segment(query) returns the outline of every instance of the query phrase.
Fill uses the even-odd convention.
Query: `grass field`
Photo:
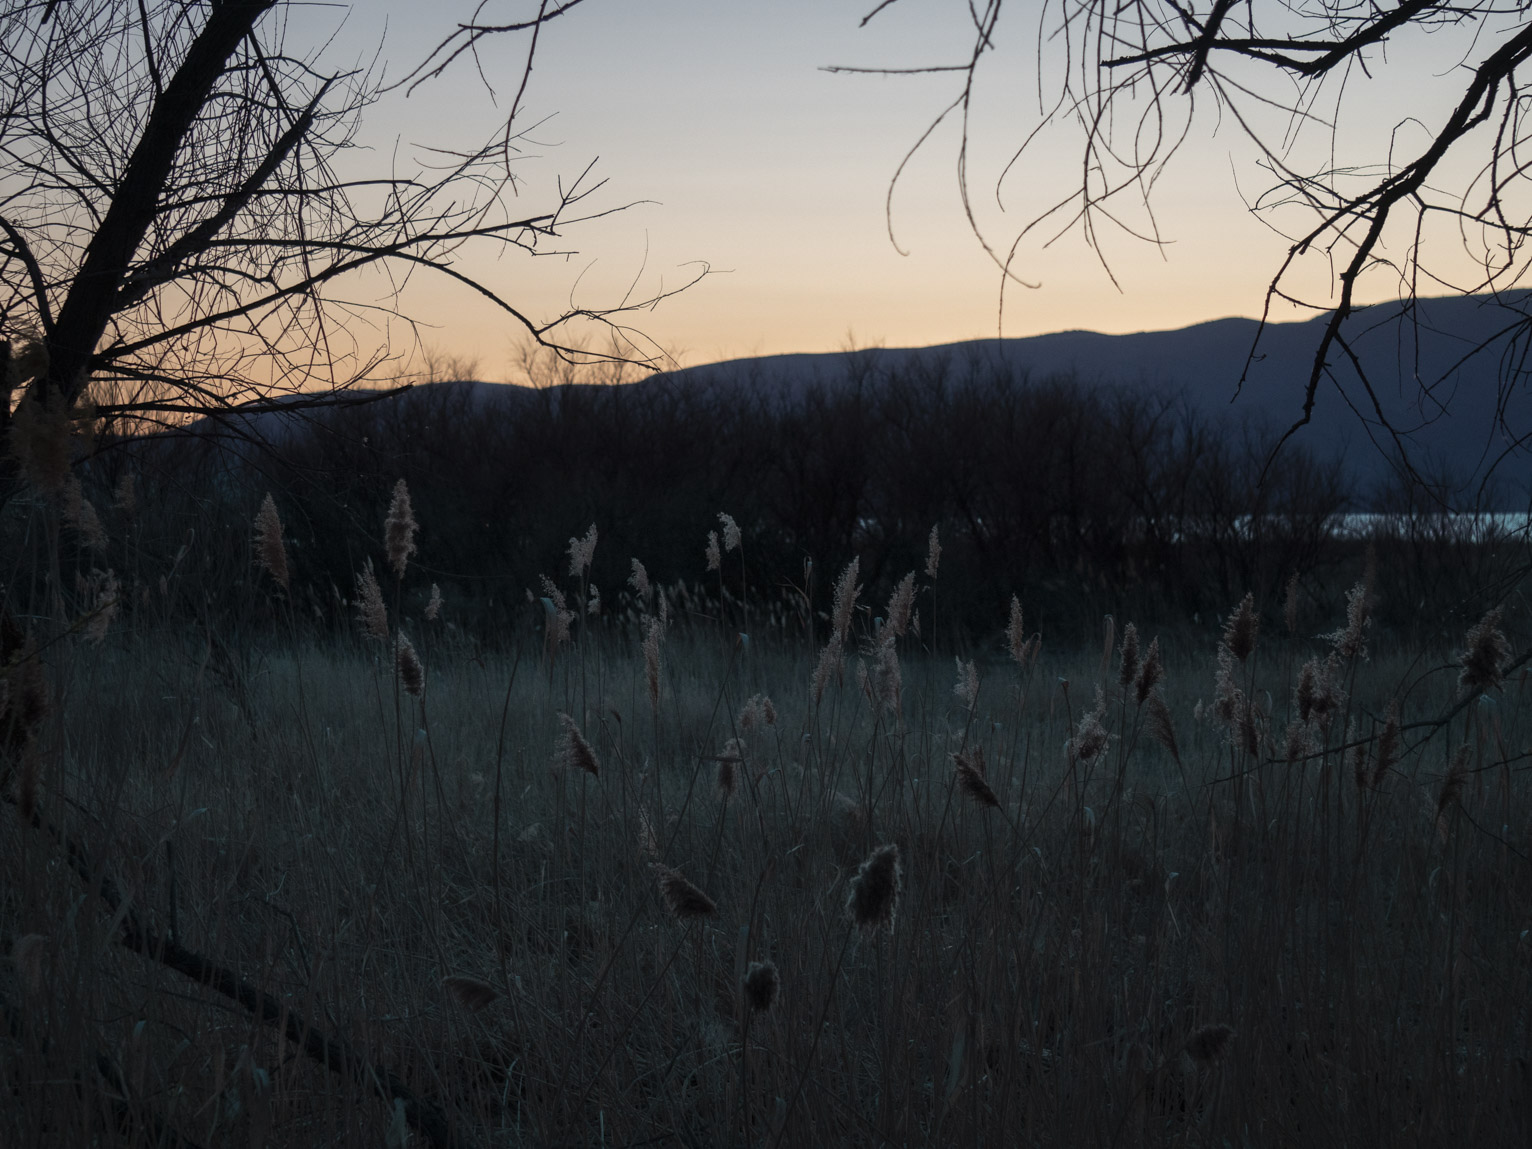
[[[906,602],[859,603],[854,572],[808,634],[738,633],[750,614],[638,588],[588,615],[577,543],[563,602],[532,603],[524,631],[496,636],[395,606],[426,597],[396,529],[380,593],[349,638],[311,634],[268,573],[259,584],[277,622],[256,641],[180,624],[57,627],[39,653],[11,641],[4,708],[8,796],[0,838],[0,999],[0,1142],[7,1145],[958,1146],[1041,1145],[1523,1145],[1532,1142],[1532,844],[1526,772],[1532,753],[1526,670],[1492,625],[1446,649],[1399,649],[1370,625],[1365,584],[1340,617],[1288,626],[1282,613],[1166,623],[1152,664],[1153,619],[1087,636],[1033,635],[1022,618],[995,619],[995,642],[955,658],[941,638],[940,578],[912,581]],[[47,713],[23,706],[43,668]]]

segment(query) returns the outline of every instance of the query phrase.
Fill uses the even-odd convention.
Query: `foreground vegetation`
[[[1322,620],[1300,577],[1263,613],[1249,597],[1222,619],[1040,636],[1019,603],[974,647],[943,633],[939,538],[887,601],[866,602],[855,562],[817,599],[751,600],[738,529],[725,515],[709,551],[716,594],[652,586],[639,563],[622,595],[589,589],[597,532],[570,541],[566,564],[507,633],[476,633],[417,571],[414,521],[400,485],[377,553],[359,575],[351,635],[311,633],[274,504],[262,509],[253,543],[266,628],[232,633],[155,612],[172,583],[80,584],[77,611],[6,621],[0,937],[11,960],[0,965],[0,1139],[12,1145],[1020,1145],[1519,1144],[1531,1137],[1532,922],[1526,769],[1532,742],[1519,600],[1435,650],[1373,624],[1369,574]]]

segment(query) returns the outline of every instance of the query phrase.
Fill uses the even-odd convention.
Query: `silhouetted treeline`
[[[1336,516],[1349,506],[1337,463],[1289,447],[1271,460],[1272,436],[1254,427],[1214,422],[1170,392],[1020,376],[982,363],[937,363],[887,377],[850,356],[845,380],[774,389],[748,379],[683,385],[663,377],[620,387],[565,385],[540,389],[461,384],[427,385],[382,402],[264,421],[217,437],[179,436],[104,451],[92,465],[92,486],[106,492],[124,470],[136,473],[140,496],[130,531],[139,556],[199,565],[197,608],[238,610],[256,576],[249,557],[250,522],[266,490],[272,491],[292,544],[295,605],[338,622],[366,555],[378,560],[382,521],[394,481],[406,479],[420,526],[418,568],[401,590],[422,600],[432,581],[466,616],[490,622],[522,609],[544,573],[567,585],[567,543],[595,523],[600,537],[591,578],[614,610],[636,556],[656,582],[686,581],[702,596],[718,594],[719,575],[705,570],[705,541],[725,511],[741,526],[744,552],[725,555],[722,587],[736,601],[744,578],[759,624],[772,604],[789,620],[804,589],[824,611],[834,576],[853,554],[860,557],[865,602],[879,607],[893,581],[926,565],[928,533],[937,526],[942,546],[937,592],[941,625],[986,635],[1002,625],[1010,595],[1020,595],[1031,619],[1056,631],[1107,611],[1163,618],[1226,610],[1248,590],[1272,604],[1295,569],[1315,586],[1358,566],[1358,543],[1335,537]],[[1412,610],[1433,566],[1480,562],[1475,547],[1437,546],[1417,537],[1395,605]]]

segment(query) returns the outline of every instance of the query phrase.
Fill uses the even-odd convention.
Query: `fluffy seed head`
[[[1176,762],[1180,762],[1178,748],[1173,723],[1169,709],[1162,696],[1156,691],[1149,695],[1146,703],[1147,715],[1146,729],[1150,736],[1169,752]]]
[[[407,693],[416,698],[422,697],[425,686],[425,672],[418,654],[407,636],[400,632],[396,640],[396,667],[400,684]]]
[[[705,549],[706,567],[708,571],[721,570],[722,555],[717,531],[710,530],[708,534],[708,541]]]
[[[726,802],[736,793],[739,783],[740,768],[744,763],[743,746],[739,740],[730,738],[720,754],[716,756],[717,770],[716,784],[720,800]]]
[[[1462,668],[1459,681],[1460,689],[1466,693],[1483,691],[1497,688],[1503,680],[1504,666],[1510,656],[1510,649],[1505,636],[1500,629],[1501,612],[1498,607],[1491,610],[1473,627],[1468,631],[1465,640],[1466,649],[1458,656],[1457,661]]]
[[[386,609],[380,587],[373,571],[371,560],[367,559],[357,577],[358,593],[357,605],[359,618],[365,634],[371,638],[386,642],[389,631]]]
[[[892,931],[902,884],[902,872],[897,845],[890,843],[876,848],[861,865],[850,883],[847,911],[854,924],[864,932],[872,932],[884,926]]]
[[[285,591],[289,586],[289,569],[280,520],[272,497],[269,491],[265,496],[254,522],[254,543],[257,561]]]
[[[887,629],[893,637],[904,637],[908,629],[913,608],[915,572],[911,571],[897,584],[890,598],[887,609]]]
[[[104,551],[108,545],[108,538],[92,503],[85,497],[79,479],[72,475],[64,483],[62,514],[64,522],[78,534],[81,545],[91,550]]]
[[[979,690],[979,678],[975,662],[971,660],[965,661],[956,657],[957,676],[954,686],[954,694],[962,703],[965,709],[973,711]]]
[[[661,674],[660,659],[660,647],[664,632],[664,625],[660,618],[649,618],[642,646],[644,659],[647,691],[652,710],[657,711],[660,695]]]
[[[120,587],[114,572],[110,571],[92,570],[86,581],[86,597],[90,614],[85,630],[86,638],[97,646],[104,640],[117,613],[121,597]]]
[[[925,572],[929,578],[934,580],[937,576],[942,549],[939,540],[938,526],[934,524],[928,537],[928,548]]]
[[[1136,701],[1141,705],[1145,704],[1155,689],[1164,678],[1165,674],[1157,636],[1151,643],[1139,669],[1136,684]]]
[[[1096,707],[1082,717],[1074,737],[1067,743],[1066,752],[1071,761],[1089,762],[1095,759],[1108,745],[1111,736],[1103,724],[1106,707],[1104,696],[1098,686]]]
[[[1008,624],[1006,629],[1007,645],[1012,658],[1020,666],[1025,667],[1027,641],[1024,624],[1023,609],[1018,596],[1013,594],[1010,603]]]
[[[1347,625],[1326,637],[1332,642],[1334,654],[1343,662],[1366,656],[1365,631],[1370,620],[1371,602],[1371,592],[1367,579],[1355,584],[1347,594]]]
[[[1121,658],[1119,670],[1119,685],[1125,690],[1136,681],[1140,667],[1140,654],[1138,634],[1135,623],[1129,622],[1124,629],[1121,645]]]
[[[398,578],[402,578],[411,555],[417,552],[414,538],[418,525],[414,517],[408,489],[404,479],[400,478],[394,486],[390,506],[385,519],[385,548],[389,563]]]
[[[668,910],[677,920],[686,921],[713,915],[717,912],[716,903],[677,870],[657,863],[651,863],[659,882],[662,897]]]
[[[651,595],[652,587],[645,566],[636,558],[632,558],[632,572],[628,581],[641,602],[647,603]]]
[[[593,522],[583,538],[571,538],[568,543],[569,565],[569,574],[576,578],[584,577],[592,564],[597,542],[597,527]]]
[[[776,964],[771,961],[750,963],[743,982],[743,990],[746,1003],[753,1012],[764,1012],[770,1009],[777,999],[780,988],[780,977]]]
[[[732,516],[721,511],[718,516],[723,529],[722,539],[724,552],[731,552],[742,547],[742,538],[740,528]]]
[[[438,619],[442,604],[442,599],[439,586],[433,582],[430,589],[429,599],[424,611],[424,617],[429,621],[434,621]]]
[[[843,665],[843,645],[839,634],[833,634],[820,656],[811,679],[810,688],[811,695],[816,705],[820,703],[830,680],[839,674]]]
[[[582,734],[574,720],[566,713],[560,711],[558,715],[562,728],[562,734],[555,755],[555,763],[567,769],[577,769],[594,776],[599,776],[599,761],[592,748]]]
[[[954,753],[953,758],[959,786],[971,799],[982,807],[999,808],[1001,804],[985,778],[985,764],[982,746],[975,746],[971,751]]]
[[[847,641],[855,605],[861,588],[857,581],[859,574],[859,558],[853,558],[843,571],[835,585],[833,599],[832,628],[835,636],[839,638],[843,646]]]
[[[1239,661],[1244,662],[1253,651],[1259,628],[1259,617],[1253,608],[1253,593],[1248,592],[1227,621],[1222,638],[1223,643]]]

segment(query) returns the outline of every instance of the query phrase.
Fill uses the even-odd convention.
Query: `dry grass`
[[[1226,624],[1162,634],[1141,656],[1025,639],[1019,606],[953,689],[952,654],[922,655],[918,638],[859,633],[854,568],[838,585],[829,659],[650,622],[647,578],[630,620],[594,621],[549,598],[556,642],[530,631],[519,662],[450,637],[451,603],[438,621],[407,619],[422,677],[375,640],[324,644],[297,633],[229,660],[193,630],[115,633],[98,647],[71,635],[46,649],[53,701],[26,752],[39,814],[79,846],[76,854],[7,805],[0,840],[0,962],[0,1143],[22,1145],[423,1144],[563,1146],[1527,1144],[1532,857],[1524,767],[1532,734],[1525,675],[1502,674],[1509,648],[1477,634],[1469,652],[1391,650],[1385,636],[1337,631],[1351,654],[1326,661],[1337,638],[1277,641],[1245,603]],[[275,1024],[167,961],[172,945],[223,968],[281,1005]],[[303,1049],[316,1029],[397,1082],[413,1101],[380,1099],[371,1079],[330,1072]],[[387,637],[380,590],[364,567],[365,625]],[[1491,689],[1460,708],[1460,670]],[[399,531],[389,557],[396,573],[410,553]]]

